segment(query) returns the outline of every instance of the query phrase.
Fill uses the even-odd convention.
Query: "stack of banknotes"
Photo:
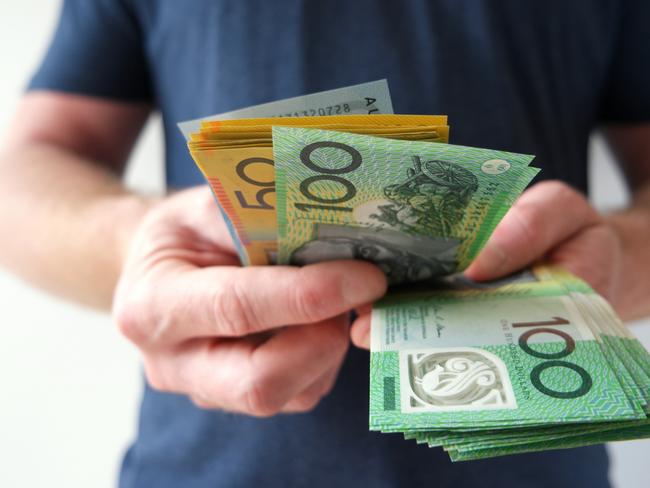
[[[351,195],[353,182],[340,176],[347,173],[364,179],[372,168],[369,163],[346,171],[346,159],[357,158],[357,149],[348,144],[331,141],[345,138],[348,132],[373,135],[368,140],[387,141],[389,137],[394,140],[447,142],[449,129],[444,116],[384,115],[346,115],[285,118],[265,118],[203,122],[200,132],[192,134],[189,146],[192,154],[213,189],[221,207],[232,227],[242,263],[249,265],[273,264],[284,242],[287,220],[277,221],[281,204],[275,197],[280,193],[280,182],[290,178],[286,187],[297,189],[300,195],[293,195],[298,200],[288,208],[297,208],[306,215],[321,214],[327,219],[333,214],[330,208],[344,208],[342,204]],[[314,171],[321,159],[337,156],[343,169],[324,168],[325,172]],[[293,173],[295,157],[303,158],[305,171],[301,173]],[[285,151],[296,150],[296,154],[287,153],[281,160],[278,154],[281,140]],[[303,150],[309,143],[304,142],[311,137],[315,144],[326,144],[322,147],[308,146],[309,155]],[[342,216],[346,222],[350,222],[351,212],[344,212]],[[307,129],[315,127],[329,131]],[[285,127],[277,127],[280,120]]]
[[[371,323],[370,428],[446,449],[456,461],[650,436],[650,355],[623,325],[607,302],[578,278],[561,269],[540,266],[498,282],[478,284],[464,279],[461,273],[478,254],[500,220],[539,170],[529,166],[534,156],[448,144],[449,128],[445,115],[394,115],[385,80],[258,106],[180,124],[193,158],[211,187],[244,265],[306,264],[336,259],[363,259],[377,264],[386,274],[392,290],[373,307]]]
[[[394,293],[377,303],[372,311],[371,347],[370,428],[382,432],[402,432],[405,437],[430,446],[442,446],[456,462],[526,452],[575,447],[604,442],[650,437],[649,405],[650,389],[650,355],[620,320],[607,302],[582,281],[562,269],[540,266],[497,283],[475,284],[456,276],[443,279],[443,284],[435,289]]]

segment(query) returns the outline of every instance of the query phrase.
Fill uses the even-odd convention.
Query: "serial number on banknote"
[[[346,103],[336,104],[329,106],[325,106],[306,109],[277,115],[277,117],[290,117],[313,116],[339,115],[363,112],[369,114],[378,113],[379,109],[375,106],[376,98],[370,97],[364,97],[364,98]]]
[[[338,115],[339,114],[350,113],[352,109],[348,103],[338,104],[324,107],[312,108],[305,110],[292,112],[279,115],[281,117],[289,117],[312,116]]]

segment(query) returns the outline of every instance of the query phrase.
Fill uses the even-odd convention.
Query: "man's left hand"
[[[586,281],[617,308],[623,254],[621,241],[615,228],[593,208],[583,195],[566,184],[558,181],[547,181],[535,185],[523,193],[499,224],[481,252],[465,272],[466,276],[475,281],[483,281],[501,278],[539,261],[560,265]],[[360,313],[351,330],[352,342],[359,347],[369,348],[369,333],[370,321],[369,306]]]

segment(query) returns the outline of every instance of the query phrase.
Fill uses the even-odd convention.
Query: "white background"
[[[115,330],[108,316],[56,300],[36,291],[0,270],[0,486],[9,488],[28,487],[102,488],[115,486],[117,471],[122,453],[134,435],[141,384],[137,352]],[[42,55],[58,13],[59,2],[48,0],[1,0],[0,5],[0,60],[3,66],[0,81],[0,133],[3,137],[26,80]],[[162,155],[160,121],[155,117],[150,123],[129,166],[127,181],[133,187],[147,191],[159,191],[162,187]],[[650,462],[650,441],[637,441],[610,445],[613,461],[612,480],[618,488],[647,488],[650,484],[650,475],[644,463]],[[620,179],[600,141],[596,138],[592,147],[592,183],[594,203],[601,209],[610,209],[624,204],[626,196]],[[631,327],[650,349],[650,320]],[[0,243],[11,236],[0,236]]]

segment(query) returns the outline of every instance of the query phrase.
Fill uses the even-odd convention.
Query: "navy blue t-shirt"
[[[396,113],[448,113],[454,143],[534,154],[543,179],[561,179],[586,192],[586,153],[589,134],[602,122],[634,123],[650,120],[650,2],[643,0],[553,0],[526,2],[519,0],[375,0],[67,0],[48,54],[30,84],[30,89],[56,90],[124,101],[150,101],[162,114],[165,128],[167,184],[174,188],[203,183],[177,128],[176,122],[284,98],[387,77]],[[334,486],[543,487],[597,488],[607,486],[607,459],[603,446],[454,464],[438,449],[428,449],[396,436],[368,432],[368,352],[353,350],[348,354],[334,391],[311,413],[260,419],[196,408],[186,397],[145,389],[137,438],[124,460],[120,483],[123,488],[290,486],[330,487]]]

